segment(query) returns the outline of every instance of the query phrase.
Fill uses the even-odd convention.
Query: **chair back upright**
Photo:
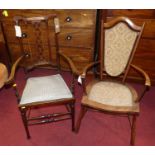
[[[28,68],[32,69],[31,68],[44,65],[59,65],[60,62],[58,53],[59,51],[58,35],[60,31],[59,19],[58,18],[55,14],[49,14],[51,15],[36,17],[28,17],[30,18],[19,16],[15,16],[14,18],[15,26],[15,30],[16,36],[19,42],[20,50],[22,53],[20,54],[26,53],[29,55],[27,59],[23,62],[27,69]]]
[[[102,81],[103,77],[103,72],[105,72],[108,77],[116,77],[123,76],[122,81],[123,82],[124,82],[128,73],[130,65],[133,59],[133,57],[137,48],[139,41],[143,31],[144,25],[140,26],[135,25],[131,20],[126,17],[118,17],[106,23],[102,20],[101,27],[100,51],[100,78]]]

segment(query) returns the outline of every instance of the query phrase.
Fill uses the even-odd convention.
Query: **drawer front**
[[[60,29],[62,30],[59,37],[60,41],[60,46],[73,47],[91,48],[93,48],[94,42],[94,30],[92,29],[73,29],[69,28],[71,29]]]
[[[83,68],[89,63],[93,61],[93,51],[89,49],[77,48],[62,48],[61,46],[60,51],[63,53],[72,59],[72,60],[78,69],[82,71]],[[61,58],[61,63],[64,68],[69,68],[68,64],[62,59]]]
[[[14,16],[23,16],[28,17],[39,16],[44,15],[44,11],[42,10],[31,10],[27,9],[29,10],[22,9],[24,10],[20,9],[6,9],[8,14],[8,15],[6,18],[3,14],[3,11],[5,10],[1,10],[0,13],[0,14],[2,21],[9,21],[9,22],[13,21]]]
[[[73,47],[77,47],[92,48],[94,44],[94,30],[92,29],[84,29],[62,28],[60,33],[59,36],[59,45],[62,46]],[[15,32],[14,25],[10,26],[11,25],[4,25],[5,33],[8,43],[17,43],[19,42],[17,37],[15,36]],[[28,31],[24,28],[22,26],[22,32],[26,34],[28,36],[25,38],[23,38],[23,42],[26,43],[28,43],[35,44],[36,38],[36,36],[32,28],[29,28]],[[41,33],[41,39],[44,44],[47,44],[47,34],[45,30],[42,30]],[[55,41],[52,36],[54,35],[53,31],[51,31],[50,34],[50,40],[51,45],[55,46]]]
[[[96,21],[96,10],[56,10],[55,13],[57,14],[60,19],[60,23],[62,27],[89,27],[87,28],[95,27]],[[49,13],[51,12],[50,10]]]
[[[59,16],[61,26],[64,27],[90,27],[95,27],[96,19],[96,10],[77,10],[73,9],[65,10],[60,9],[62,10],[7,10],[8,12],[9,17],[4,17],[2,14],[3,9],[2,11],[1,9],[1,18],[3,21],[7,21],[12,22],[14,16],[22,16],[29,17],[38,16],[42,16],[50,14],[57,14],[58,18]]]
[[[3,23],[4,31],[8,43],[19,43],[18,39],[15,34],[15,31],[14,24],[9,24]],[[27,37],[23,38],[23,43],[26,43],[24,44],[29,43],[34,44],[36,41],[36,32],[33,30],[35,29],[29,26],[28,28],[21,26],[22,33],[26,34],[26,36]],[[45,28],[46,27],[41,27],[44,29],[40,29],[41,31],[40,30],[40,35],[38,36],[42,36],[40,38],[44,44],[47,44],[47,32]],[[54,31],[53,32],[51,27],[50,38],[52,46],[53,45],[55,45],[55,40],[53,39]]]
[[[79,70],[80,69],[81,69],[89,63],[93,61],[93,51],[90,49],[78,48],[74,47],[69,48],[65,47],[60,47],[60,51],[66,55],[71,58]],[[43,53],[36,53],[36,49],[34,45],[32,46],[31,44],[31,49],[30,51],[30,47],[26,45],[24,45],[24,51],[29,53],[30,55],[30,56],[26,61],[22,63],[22,65],[27,66],[31,66],[33,64],[38,63],[36,62],[43,60],[41,61],[46,61],[48,62],[50,58],[49,52],[47,46],[44,46]],[[15,61],[18,57],[22,55],[22,53],[18,44],[9,44],[9,49],[11,54],[12,62],[16,62]],[[56,51],[55,47],[52,47],[52,53],[51,57],[53,65],[54,64],[56,64]],[[61,65],[65,68],[69,68],[68,63],[67,65],[66,61],[61,58]]]

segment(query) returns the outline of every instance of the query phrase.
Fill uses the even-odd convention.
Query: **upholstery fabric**
[[[3,87],[4,84],[8,78],[8,71],[6,67],[3,63],[0,63],[0,88]]]
[[[102,81],[93,85],[88,95],[88,99],[102,104],[116,106],[132,106],[133,100],[133,96],[131,91],[127,86],[120,83],[106,81]]]
[[[62,75],[57,74],[57,75],[48,76],[40,77],[33,77],[28,79],[24,90],[22,96],[20,104],[25,104],[37,102],[48,101],[60,99],[71,98],[73,97],[70,91],[65,82],[61,76]]]
[[[121,74],[124,70],[128,62],[134,44],[136,39],[137,33],[129,28],[125,23],[118,23],[118,24],[113,27],[114,28],[106,29],[105,32],[105,45],[104,64],[105,70],[109,75],[113,76],[117,76]]]

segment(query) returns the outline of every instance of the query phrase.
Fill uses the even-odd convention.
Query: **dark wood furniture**
[[[3,30],[5,38],[6,44],[8,46],[10,58],[12,60],[12,64],[20,55],[20,48],[18,44],[18,40],[15,36],[14,24],[13,19],[14,16],[22,16],[29,17],[46,15],[52,13],[57,14],[60,20],[61,29],[60,38],[60,50],[65,54],[72,59],[78,69],[80,70],[89,63],[93,61],[95,43],[96,17],[97,11],[95,10],[77,10],[73,9],[65,10],[54,9],[52,10],[7,10],[8,14],[8,16],[6,17],[2,15],[3,10],[1,10],[0,14],[0,18],[2,22]],[[33,53],[33,57],[30,58],[29,62],[30,64],[34,61],[36,60],[38,54]],[[61,63],[64,69],[68,69],[69,67],[67,63],[61,59]],[[52,59],[54,64],[56,60],[56,52],[53,52]],[[55,51],[55,46],[53,42],[50,47]],[[27,36],[29,39],[30,43],[34,44],[33,43],[31,38],[29,38],[31,36]],[[48,59],[48,57],[46,54],[46,59]],[[45,33],[43,37],[47,37],[45,35]],[[25,40],[25,45],[26,43],[26,38]],[[28,32],[30,31],[32,30],[28,30]]]
[[[151,79],[152,84],[154,85],[155,83],[155,42],[155,10],[153,9],[108,9],[106,10],[100,10],[100,18],[106,20],[104,21],[108,21],[112,19],[113,18],[120,16],[124,16],[128,17],[137,24],[141,25],[144,21],[145,22],[145,26],[140,42],[135,54],[135,56],[133,60],[133,63],[138,66],[145,70],[149,75]],[[131,71],[129,75],[130,79],[138,81],[142,81],[143,80],[139,77],[137,75],[134,71]]]
[[[32,17],[28,18],[20,16],[14,16],[14,24],[19,31],[16,31],[16,40],[18,41],[20,54],[21,55],[15,62],[12,68],[9,78],[6,80],[5,85],[10,85],[14,88],[18,103],[19,110],[20,110],[23,122],[26,132],[28,138],[30,138],[30,135],[28,127],[30,125],[46,123],[55,122],[70,119],[72,120],[72,129],[74,132],[74,105],[75,101],[74,94],[74,81],[76,74],[76,68],[70,58],[69,58],[64,54],[60,52],[59,47],[59,40],[60,26],[58,17],[54,14],[50,14],[46,16]],[[52,114],[47,114],[40,116],[36,116],[30,115],[30,111],[37,107],[50,106],[62,106],[62,105],[66,107],[67,112],[63,112]],[[20,63],[27,64],[23,66],[25,71],[27,80],[21,97],[19,95],[15,79],[15,72],[17,67]],[[61,74],[60,57],[69,64],[72,71],[72,78],[70,85],[70,90],[68,87],[60,74]],[[36,77],[29,77],[31,70],[43,66],[48,66],[53,69],[55,68],[57,74],[48,76]],[[56,52],[56,58],[54,65],[52,62],[52,52]],[[55,51],[51,46],[51,40],[55,42]],[[30,36],[31,41],[29,42],[26,36]],[[40,53],[34,58],[36,59],[32,58],[36,53]],[[28,33],[27,29],[32,31]]]
[[[9,53],[10,57],[9,58],[14,62],[20,54],[19,47],[17,43],[17,40],[14,35],[13,17],[16,15],[22,15],[28,17],[41,15],[45,15],[49,13],[56,13],[60,19],[61,26],[60,43],[60,48],[62,51],[64,53],[72,59],[76,65],[76,67],[80,70],[89,63],[93,61],[93,59],[98,53],[98,49],[95,48],[95,34],[99,38],[96,33],[99,29],[100,25],[99,22],[103,19],[108,21],[112,18],[119,16],[126,16],[130,18],[137,24],[141,24],[144,22],[146,23],[139,46],[137,49],[135,56],[133,60],[134,64],[135,64],[145,70],[150,76],[152,83],[155,84],[155,51],[155,10],[141,9],[143,10],[129,9],[118,9],[97,10],[81,10],[72,10],[74,9],[66,10],[61,10],[55,9],[57,10],[8,10],[8,17],[4,17],[2,14],[3,10],[0,10],[0,18],[2,22],[4,36]],[[142,82],[142,80],[134,71],[130,71],[130,76],[128,76],[128,80],[129,79]],[[61,59],[61,63],[64,69],[68,69],[68,65]],[[52,58],[55,60],[55,53]],[[31,58],[31,62],[34,60]],[[98,13],[98,18],[96,18]],[[97,28],[96,23],[98,23]]]
[[[143,31],[144,25],[140,26],[135,25],[132,21],[125,17],[118,17],[113,19],[106,23],[102,19],[101,26],[101,31],[100,45],[99,60],[95,62],[88,65],[84,70],[82,75],[83,86],[84,90],[84,94],[82,98],[82,102],[81,109],[78,121],[77,120],[76,132],[78,132],[80,127],[81,121],[87,111],[94,109],[99,111],[116,115],[123,115],[128,116],[130,123],[131,127],[131,137],[130,144],[133,145],[135,144],[136,127],[136,119],[139,114],[139,103],[144,94],[151,84],[149,77],[144,71],[132,63],[132,60],[141,37]],[[145,80],[145,86],[140,95],[138,95],[135,89],[126,83],[127,76],[130,68],[135,70],[140,73]],[[99,78],[90,82],[86,88],[85,84],[85,80],[88,70],[95,65],[99,67]],[[106,73],[106,77],[102,75]],[[122,81],[119,77],[122,76]],[[130,121],[130,116],[133,119]]]

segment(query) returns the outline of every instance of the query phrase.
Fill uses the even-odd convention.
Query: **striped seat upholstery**
[[[44,101],[43,102],[55,100],[71,98],[73,97],[69,89],[61,76],[62,75],[57,74],[57,75],[48,76],[40,77],[33,77],[28,79],[24,90],[22,96],[20,103],[20,105],[29,104],[31,104],[40,102]]]

